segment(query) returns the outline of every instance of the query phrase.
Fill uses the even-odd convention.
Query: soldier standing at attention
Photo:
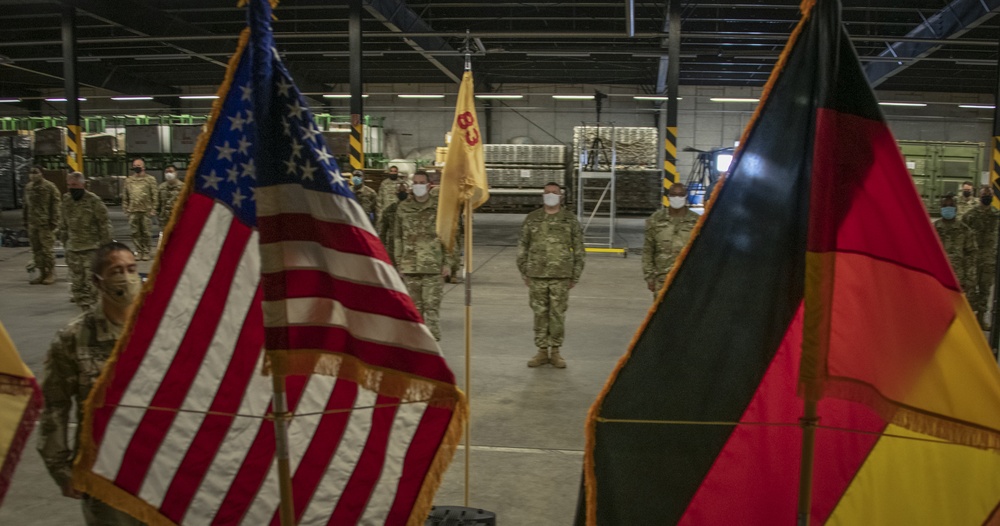
[[[162,230],[170,220],[174,206],[182,189],[182,185],[176,174],[176,167],[169,165],[164,169],[164,182],[159,185],[158,190],[158,207],[157,212]]]
[[[426,172],[418,171],[413,176],[412,196],[398,204],[394,222],[394,259],[397,270],[401,273],[410,295],[435,339],[440,340],[439,310],[443,292],[443,279],[450,274],[450,263],[443,245],[436,232],[437,200],[429,195],[429,180]]]
[[[675,183],[668,190],[669,207],[657,210],[646,220],[644,244],[642,255],[643,271],[648,287],[655,296],[662,288],[665,280],[681,251],[691,238],[692,232],[700,216],[687,207],[687,189],[682,183]]]
[[[67,176],[68,192],[62,198],[62,209],[59,231],[61,240],[65,247],[65,256],[71,280],[71,300],[85,310],[97,302],[97,291],[94,287],[89,271],[96,249],[112,241],[112,229],[107,208],[97,195],[86,190],[83,173],[73,172]]]
[[[390,205],[397,202],[396,195],[397,191],[396,189],[399,182],[399,175],[397,166],[390,166],[387,173],[387,177],[380,183],[376,203],[376,225],[379,229],[384,210]],[[390,224],[388,228],[392,228]]]
[[[974,194],[974,184],[970,181],[964,181],[961,186],[961,194],[957,198],[957,216],[960,220],[969,211],[975,208],[979,203],[979,197]]]
[[[387,206],[383,211],[382,223],[379,227],[378,234],[385,248],[388,255],[394,266],[396,265],[394,250],[395,244],[394,229],[396,213],[399,203],[405,200],[409,195],[407,187],[405,183],[399,183],[397,186],[397,197],[398,201]]]
[[[998,225],[1000,225],[1000,212],[992,206],[993,194],[989,186],[985,184],[981,189],[979,195],[979,204],[962,216],[961,221],[972,229],[978,250],[975,263],[977,278],[976,289],[968,292],[972,309],[976,312],[982,326],[983,318],[989,308],[989,302],[995,278],[997,251]]]
[[[78,491],[72,487],[72,466],[79,443],[79,426],[75,427],[73,444],[69,442],[70,414],[76,404],[76,422],[82,421],[83,405],[113,349],[127,319],[132,302],[138,295],[142,284],[132,251],[122,243],[109,243],[98,248],[91,263],[91,277],[101,296],[96,304],[76,318],[57,334],[50,347],[45,363],[44,382],[42,388],[45,404],[41,418],[37,448],[50,474],[60,488],[64,496],[81,500],[86,525],[123,526],[142,525],[140,521],[100,501]]]
[[[956,199],[949,195],[941,198],[941,218],[934,222],[934,226],[964,293],[968,296],[974,295],[977,280],[976,269],[977,247],[973,230],[957,219]]]
[[[529,287],[529,302],[534,314],[534,338],[538,353],[528,361],[528,367],[536,367],[549,363],[558,368],[566,368],[566,363],[559,353],[564,337],[564,325],[569,292],[579,280],[585,264],[585,254],[581,225],[573,214],[561,208],[562,191],[559,184],[552,182],[545,185],[543,192],[543,207],[528,214],[522,226],[518,245],[517,265],[525,285]]]
[[[156,215],[158,207],[158,191],[155,178],[145,172],[145,163],[143,158],[135,158],[132,163],[133,174],[126,179],[122,197],[122,204],[124,212],[128,215],[133,240],[139,260],[148,260],[150,252],[151,233],[150,226],[150,218]]]
[[[355,170],[352,174],[352,184],[351,188],[363,209],[368,216],[373,225],[375,224],[375,213],[377,197],[377,193],[373,190],[365,185],[364,180],[364,172],[361,170]]]
[[[33,254],[35,268],[40,271],[39,277],[31,280],[30,284],[41,284],[48,285],[54,283],[55,256],[53,251],[55,238],[54,233],[60,222],[60,198],[58,189],[52,182],[45,180],[40,168],[34,166],[29,175],[29,182],[24,188],[24,197],[23,220],[29,234],[30,243]]]

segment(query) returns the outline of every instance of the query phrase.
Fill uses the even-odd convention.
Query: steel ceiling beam
[[[443,38],[435,33],[432,27],[407,5],[405,0],[364,0],[365,8],[370,14],[385,25],[391,31],[399,33],[423,33],[429,36],[402,37],[404,41],[415,50],[431,52],[451,51],[457,53]],[[459,84],[464,70],[464,58],[438,57],[426,52],[425,58],[452,80]]]
[[[864,68],[866,77],[873,88],[878,86],[889,78],[905,69],[913,63],[910,59],[925,57],[941,47],[937,42],[945,42],[958,37],[991,17],[1000,7],[1000,0],[954,0],[929,18],[923,17],[925,21],[906,34],[906,39],[927,39],[927,43],[898,39],[878,56],[901,59],[896,61],[870,63]]]

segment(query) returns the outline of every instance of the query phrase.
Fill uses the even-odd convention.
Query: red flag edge
[[[642,335],[686,258],[692,244],[697,237],[716,200],[715,198],[725,184],[725,178],[721,178],[717,184],[703,214],[692,231],[691,238],[679,255],[675,264],[666,278],[664,286],[658,293],[656,299],[647,312],[646,317],[638,328],[629,344],[626,352],[617,362],[611,374],[588,412],[585,429],[584,484],[586,519],[586,526],[597,526],[597,481],[594,457],[596,445],[596,425],[603,402],[624,366],[630,358],[638,339]],[[778,78],[785,68],[790,54],[810,17],[811,10],[815,4],[815,0],[802,0],[800,7],[802,17],[792,32],[763,89],[758,105],[744,129],[734,156],[734,164],[738,162],[742,149],[767,103],[771,91]]]
[[[15,470],[28,439],[40,415],[43,404],[43,399],[41,391],[35,378],[27,378],[4,375],[0,374],[0,394],[30,397],[21,418],[0,469],[0,505],[2,505],[4,497],[11,484]]]

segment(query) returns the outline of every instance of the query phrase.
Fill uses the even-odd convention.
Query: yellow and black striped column
[[[71,171],[78,172],[83,172],[83,161],[81,127],[79,124],[67,124],[66,159],[66,165]]]
[[[364,168],[363,125],[360,115],[352,115],[352,123],[350,141],[350,149],[349,153],[351,166],[352,170],[359,170]]]
[[[990,185],[993,195],[992,206],[997,209],[1000,209],[1000,181],[997,180],[1000,179],[1000,136],[994,136],[992,142],[990,170]]]
[[[664,189],[662,199],[663,206],[669,206],[669,202],[666,194],[670,187],[679,181],[679,176],[677,166],[677,126],[667,126],[664,141],[664,148],[665,152],[664,159],[664,170],[663,185]]]

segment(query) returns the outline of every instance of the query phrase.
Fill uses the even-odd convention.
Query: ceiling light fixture
[[[21,98],[0,98],[0,103],[17,103],[21,102]]]
[[[332,99],[347,99],[351,98],[351,94],[325,94],[321,97]],[[361,98],[367,98],[370,96],[367,94],[363,94]]]
[[[67,102],[67,98],[46,98],[45,100],[48,102]],[[81,101],[85,101],[88,99],[80,97],[76,100]]]
[[[405,99],[441,99],[445,97],[443,94],[398,94],[397,97]]]
[[[203,100],[216,99],[219,97],[216,95],[188,95],[184,96],[180,96],[179,99],[192,100]]]
[[[173,60],[188,60],[192,58],[192,56],[187,54],[164,54],[162,55],[158,55],[138,56],[132,57],[136,60],[141,61],[150,61]]]
[[[558,100],[593,100],[595,96],[591,95],[552,95],[552,98]]]
[[[512,94],[483,94],[479,95],[475,95],[475,98],[484,99],[506,99],[510,100],[519,99],[523,99],[524,95]]]
[[[144,101],[153,100],[153,97],[149,96],[127,96],[123,97],[111,97],[111,100],[116,101]]]
[[[661,101],[667,101],[669,97],[663,96],[633,96],[632,98],[635,100]],[[678,100],[683,100],[682,96],[675,99]]]
[[[974,109],[995,109],[995,105],[985,105],[962,104],[958,105],[959,108]]]
[[[755,103],[759,102],[759,98],[725,98],[722,97],[718,98],[710,98],[710,101],[715,102],[720,102],[727,103],[725,102],[742,103]]]
[[[925,103],[918,103],[896,102],[879,102],[878,104],[881,106],[886,106],[909,107],[925,107],[928,105]]]

